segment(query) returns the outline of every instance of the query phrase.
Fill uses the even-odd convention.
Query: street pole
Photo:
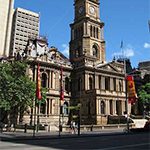
[[[80,136],[80,106],[78,109],[78,136]]]
[[[38,106],[37,119],[37,125],[36,130],[38,133],[39,129],[39,125],[40,119],[39,121],[40,109],[40,104],[39,102]]]
[[[125,92],[126,106],[126,110],[127,116],[126,114],[127,128],[127,133],[129,133],[129,120],[128,107],[128,102],[127,89],[127,78],[126,80],[127,76],[126,69],[126,65],[125,56],[124,59],[124,65],[125,79]]]
[[[33,103],[35,104],[34,113],[34,122],[33,133],[33,137],[35,137],[36,125],[36,101]]]
[[[61,134],[60,135],[61,130],[60,132],[61,124],[61,115],[60,117],[61,113],[61,100],[59,98],[59,138]]]
[[[80,102],[78,104],[78,136],[80,136],[80,129],[81,119],[80,114],[81,100],[81,92],[82,88],[81,90],[82,84],[82,79],[80,77],[80,93],[79,94],[80,98]]]
[[[120,46],[121,50],[121,51],[123,55],[123,57],[124,61],[123,59],[124,64],[124,68],[125,80],[125,94],[126,108],[126,117],[127,129],[127,133],[129,133],[129,120],[128,107],[128,101],[127,88],[127,76],[126,63],[125,54],[123,50],[123,41],[121,41],[121,48]]]
[[[60,93],[59,106],[59,136],[60,138],[60,133],[62,130],[61,117],[61,100],[64,100],[64,95],[63,91],[64,93],[63,88],[63,82],[62,84],[63,80],[63,69],[61,65],[60,78]]]

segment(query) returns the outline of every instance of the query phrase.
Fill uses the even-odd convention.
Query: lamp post
[[[59,106],[59,135],[60,137],[60,132],[62,132],[62,128],[61,117],[61,111],[62,107],[61,104],[61,100],[64,100],[64,96],[63,85],[63,68],[61,64],[60,77],[60,93]]]
[[[80,118],[81,120],[80,115],[80,111],[81,103],[78,103],[78,136],[80,136]]]

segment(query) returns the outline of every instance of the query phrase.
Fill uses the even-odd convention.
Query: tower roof
[[[96,3],[99,3],[99,0],[88,0]],[[75,3],[79,1],[81,0],[74,0],[74,4]]]

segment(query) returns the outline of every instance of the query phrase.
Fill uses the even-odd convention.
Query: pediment
[[[123,72],[123,68],[118,67],[118,66],[111,62],[112,63],[107,63],[99,66],[96,68],[101,69],[107,71],[118,73],[122,73]]]

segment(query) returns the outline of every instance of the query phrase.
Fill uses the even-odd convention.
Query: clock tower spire
[[[74,6],[75,14],[74,23],[70,24],[71,30],[70,52],[70,61],[74,64],[78,64],[82,62],[82,66],[83,65],[89,64],[89,61],[95,63],[104,63],[105,61],[105,43],[103,35],[103,30],[104,24],[105,23],[101,22],[99,12],[99,0],[74,0]]]

